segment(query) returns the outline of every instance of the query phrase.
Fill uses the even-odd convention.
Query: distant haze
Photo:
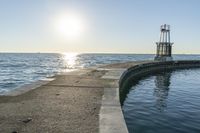
[[[155,53],[156,46],[155,42],[159,40],[160,29],[160,25],[165,23],[171,25],[171,41],[174,42],[173,49],[173,53],[184,54],[196,54],[200,53],[200,0],[118,0],[0,0],[0,52],[66,52],[89,53]]]

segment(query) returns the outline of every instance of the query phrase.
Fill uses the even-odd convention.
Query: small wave
[[[8,83],[5,83],[1,86],[4,88],[8,88],[17,86],[16,85],[16,83],[12,82]]]
[[[1,67],[13,68],[17,68],[22,67],[22,68],[28,65],[24,64],[2,64]]]
[[[0,95],[4,95],[5,93],[9,92],[9,90],[4,88],[0,88]]]
[[[56,78],[43,78],[39,80],[43,81],[51,81],[55,79]]]

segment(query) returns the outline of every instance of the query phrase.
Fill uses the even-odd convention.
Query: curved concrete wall
[[[166,71],[178,69],[183,69],[196,68],[200,67],[200,60],[185,60],[181,61],[175,61],[159,62],[155,61],[144,63],[139,64],[131,67],[126,70],[122,75],[119,81],[119,85],[120,101],[122,105],[124,100],[126,96],[127,92],[128,93],[130,86],[130,82],[137,81],[143,77],[151,74],[163,71]]]

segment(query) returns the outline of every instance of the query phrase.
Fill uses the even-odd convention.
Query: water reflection
[[[164,110],[167,106],[167,101],[168,95],[170,88],[169,89],[170,84],[171,72],[167,72],[169,73],[161,73],[158,75],[156,75],[155,80],[155,86],[153,94],[155,96],[156,100],[155,104],[156,108],[160,111],[164,111]]]
[[[200,127],[199,125],[200,121],[200,93],[199,89],[200,83],[200,69],[194,69],[190,70],[182,70],[157,74],[141,79],[136,85],[132,86],[129,93],[128,93],[123,105],[123,112],[124,116],[129,132],[130,133],[154,133],[158,132],[167,133],[200,133]]]
[[[78,53],[65,53],[64,52],[63,57],[65,64],[65,70],[68,71],[71,69],[75,69],[77,57]]]

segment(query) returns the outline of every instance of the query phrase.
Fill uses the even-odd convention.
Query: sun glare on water
[[[66,71],[71,71],[69,70],[75,69],[76,61],[78,53],[63,53],[64,62],[65,62]]]
[[[62,15],[58,18],[56,26],[58,31],[59,31],[59,33],[67,39],[77,39],[81,35],[84,30],[84,25],[83,21],[80,16],[73,14],[65,14],[63,15]]]

